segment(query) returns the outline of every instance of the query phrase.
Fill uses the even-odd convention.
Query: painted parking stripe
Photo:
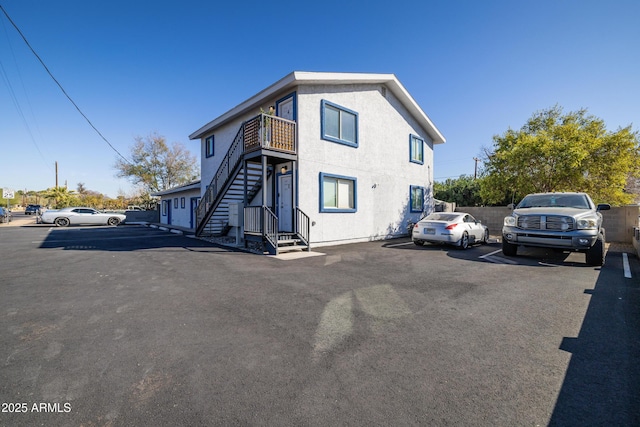
[[[411,242],[406,242],[404,243],[400,243],[388,245],[387,245],[383,247],[389,248],[403,246],[408,245],[412,245],[415,243]]]
[[[501,249],[497,249],[499,250],[496,250],[487,254],[481,256],[478,258],[486,258],[491,256],[497,253],[501,252]]]
[[[493,263],[500,264],[509,264],[513,265],[518,264],[517,261],[515,261],[508,259],[500,257],[496,257],[492,256],[494,255],[501,252],[502,250],[500,249],[498,250],[497,250],[481,256],[479,258]]]
[[[629,262],[627,253],[623,253],[622,255],[623,257],[624,278],[632,278]]]

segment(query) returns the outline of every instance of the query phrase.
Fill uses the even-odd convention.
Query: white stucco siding
[[[324,87],[304,86],[298,88],[299,180],[299,205],[315,223],[311,230],[312,243],[333,243],[383,238],[404,233],[407,219],[417,220],[421,214],[410,212],[410,185],[425,187],[426,199],[431,200],[433,145],[425,131],[421,129],[389,91],[383,96],[378,85],[349,85],[336,87]],[[321,103],[323,99],[358,113],[358,148],[321,139]],[[320,173],[351,177],[357,179],[357,211],[352,213],[334,213],[320,212]],[[411,133],[424,139],[424,165],[409,162],[409,137]]]
[[[171,205],[169,209],[161,205],[160,218],[160,222],[163,224],[169,224],[182,227],[191,228],[191,198],[200,198],[200,188],[182,191],[171,194],[161,196],[161,203],[164,204],[166,200]]]
[[[212,133],[201,139],[201,194],[204,194],[206,187],[210,184],[222,161],[226,155],[242,123],[242,120],[236,120],[217,129]],[[210,135],[214,135],[214,155],[210,157],[206,157],[206,147],[205,140]]]

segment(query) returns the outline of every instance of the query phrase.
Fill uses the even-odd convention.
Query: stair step
[[[296,244],[301,242],[300,239],[278,239],[278,245],[287,245]]]
[[[290,246],[278,247],[278,253],[282,253],[295,251],[297,250],[304,251],[308,249],[308,245],[293,245],[295,246]]]

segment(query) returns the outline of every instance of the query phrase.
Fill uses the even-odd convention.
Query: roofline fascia
[[[240,104],[203,126],[188,137],[192,140],[201,138],[207,133],[239,115],[256,107],[265,99],[286,88],[302,84],[385,84],[394,94],[425,129],[435,144],[440,144],[446,142],[445,138],[426,114],[400,82],[394,74],[352,73],[310,72],[294,71]]]

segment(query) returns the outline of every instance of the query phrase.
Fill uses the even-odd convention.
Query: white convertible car
[[[39,219],[41,223],[48,224],[54,224],[60,227],[65,227],[71,225],[105,225],[116,226],[125,221],[126,217],[124,214],[100,212],[92,208],[82,207],[69,207],[56,210],[48,210],[42,213]]]

